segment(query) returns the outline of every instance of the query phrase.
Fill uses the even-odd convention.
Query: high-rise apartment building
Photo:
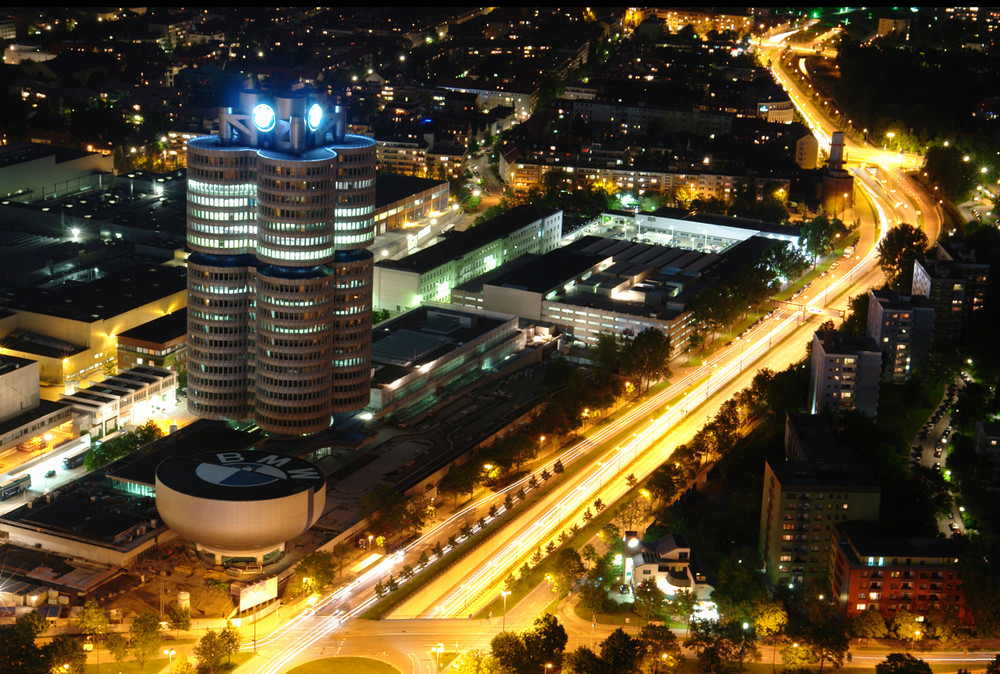
[[[883,355],[882,381],[897,383],[904,383],[913,369],[922,367],[929,353],[934,319],[934,308],[926,297],[915,295],[901,295],[888,289],[870,289],[866,334],[873,339]]]
[[[837,413],[855,409],[872,418],[876,417],[881,371],[881,353],[871,337],[857,337],[836,331],[822,330],[814,334],[811,357],[810,386],[811,413],[816,414],[827,410]]]
[[[325,106],[318,96],[297,92],[282,96],[244,90],[236,107],[220,108],[218,135],[196,138],[188,142],[188,246],[189,410],[207,419],[252,419],[262,430],[280,434],[309,434],[328,428],[333,416],[362,410],[369,402],[371,369],[372,255],[365,248],[373,242],[374,188],[376,153],[373,139],[345,133],[345,112],[339,105]]]

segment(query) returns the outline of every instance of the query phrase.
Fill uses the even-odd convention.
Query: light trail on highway
[[[494,589],[536,549],[579,520],[596,497],[613,504],[629,489],[620,476],[632,471],[640,481],[666,460],[681,438],[694,434],[703,422],[694,412],[710,401],[713,395],[747,374],[773,347],[801,327],[801,318],[828,303],[830,297],[843,293],[875,267],[878,243],[898,218],[889,218],[902,205],[890,195],[884,184],[863,169],[852,169],[861,190],[868,196],[877,217],[878,235],[875,245],[847,272],[829,280],[825,289],[803,302],[803,308],[778,310],[742,340],[708,360],[702,367],[647,399],[620,413],[557,457],[566,467],[619,436],[623,439],[594,457],[591,465],[568,481],[569,486],[551,486],[553,493],[565,492],[525,529],[499,546],[489,559],[438,601],[428,614],[435,617],[464,616],[481,609],[496,597]],[[400,552],[388,557],[350,583],[321,599],[312,609],[292,619],[271,634],[257,641],[257,647],[277,649],[256,671],[268,674],[279,674],[320,641],[378,601],[372,589],[411,553],[424,548],[433,540],[441,540],[474,514],[495,504],[503,515],[503,498],[522,489],[529,493],[531,474],[522,479],[474,501],[430,529]],[[888,170],[891,182],[915,203],[920,203],[920,196],[907,181]],[[776,75],[818,136],[829,138],[813,120],[774,67]],[[446,546],[443,557],[432,555],[428,564],[447,563],[451,546]],[[535,476],[543,470],[553,472],[555,458],[537,469]],[[885,159],[886,153],[864,148],[874,159]],[[472,536],[483,533],[477,525]]]

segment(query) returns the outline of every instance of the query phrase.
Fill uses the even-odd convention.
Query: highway
[[[901,222],[921,223],[933,241],[941,227],[940,209],[899,169],[912,159],[848,140],[856,191],[870,204],[876,221],[867,223],[875,233],[861,242],[857,254],[800,300],[802,308],[781,308],[743,339],[716,353],[701,366],[648,398],[626,408],[559,456],[566,467],[583,460],[587,465],[556,483],[540,500],[521,509],[494,537],[496,543],[482,545],[394,611],[399,616],[437,618],[435,622],[414,619],[372,622],[353,620],[375,601],[373,586],[406,563],[417,569],[416,555],[457,532],[462,524],[485,516],[491,504],[503,511],[503,498],[523,488],[530,492],[529,476],[498,493],[485,495],[427,531],[410,546],[362,573],[356,580],[324,597],[311,611],[296,617],[256,644],[261,655],[240,669],[275,674],[321,655],[364,653],[385,659],[405,672],[430,672],[434,666],[432,648],[438,641],[448,650],[485,646],[500,627],[496,618],[486,625],[467,619],[498,596],[505,578],[536,551],[575,523],[583,524],[583,512],[598,498],[611,505],[629,490],[624,477],[631,473],[641,480],[668,459],[676,446],[687,441],[735,392],[747,386],[760,367],[780,370],[801,360],[819,320],[808,320],[822,308],[844,309],[850,297],[880,282],[876,246],[889,228]],[[833,125],[775,62],[773,72],[822,142],[828,142]],[[529,606],[512,607],[505,620],[508,630],[529,627],[540,605],[536,590]],[[553,471],[551,461],[534,469]],[[432,558],[431,564],[449,562]]]

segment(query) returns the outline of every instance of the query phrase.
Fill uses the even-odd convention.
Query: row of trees
[[[545,614],[535,620],[533,627],[520,633],[504,631],[492,638],[489,651],[473,650],[466,653],[453,663],[451,670],[457,674],[531,674],[556,668],[567,674],[605,674],[610,671],[619,674],[631,674],[675,671],[682,660],[681,649],[674,634],[666,627],[655,625],[644,626],[637,636],[631,636],[620,628],[602,641],[597,652],[585,646],[570,652],[565,652],[567,637],[565,629],[553,615]]]
[[[669,335],[661,330],[651,327],[643,330],[632,338],[608,333],[599,334],[591,355],[592,361],[599,375],[606,379],[609,374],[617,372],[626,377],[636,379],[639,384],[639,391],[647,390],[651,382],[669,379],[670,371],[669,362],[671,354],[671,346]]]
[[[84,464],[87,470],[94,470],[110,463],[129,454],[137,449],[150,443],[163,436],[163,432],[152,419],[143,425],[109,440],[93,445],[85,458]]]

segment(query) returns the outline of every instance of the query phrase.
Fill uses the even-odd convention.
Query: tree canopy
[[[914,261],[923,256],[928,248],[928,240],[924,232],[908,224],[903,223],[889,230],[878,246],[879,264],[886,277],[887,283],[891,288],[901,291],[909,291],[911,284]]]

